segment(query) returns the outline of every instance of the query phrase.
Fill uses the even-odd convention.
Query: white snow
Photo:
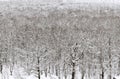
[[[4,73],[0,74],[0,79],[38,79],[34,74],[28,75],[26,74],[23,68],[21,68],[15,67],[12,77],[9,72],[9,68],[5,67],[3,70],[3,72]],[[53,75],[50,76],[50,75],[47,77],[44,76],[46,75],[41,75],[41,79],[58,79],[58,77]]]
[[[4,68],[3,73],[4,74],[0,74],[0,79],[38,79],[34,74],[28,75],[26,74],[23,68],[19,68],[15,67],[15,72],[14,70],[13,76],[10,76],[10,74],[8,68]],[[53,75],[48,74],[48,77],[45,77],[44,73],[41,77],[41,79],[58,79],[58,77]],[[81,78],[80,75],[78,75],[76,79],[80,79]],[[116,79],[120,79],[120,76],[115,76]],[[69,76],[67,79],[71,79]],[[107,79],[107,77],[104,78]],[[81,73],[77,73],[79,74]],[[63,79],[64,79],[64,78],[63,77]]]

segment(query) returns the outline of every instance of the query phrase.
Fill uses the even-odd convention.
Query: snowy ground
[[[8,68],[4,68],[3,71],[2,75],[1,73],[0,75],[0,79],[39,79],[33,75],[35,74],[28,75],[24,72],[23,68],[17,68],[17,66],[14,70],[16,71],[14,71],[12,76],[10,75],[9,70]],[[59,79],[55,76],[51,75],[51,77],[46,77],[43,75],[42,74],[41,79]]]
[[[3,74],[0,74],[0,79],[38,79],[34,74],[28,75],[26,74],[23,68],[18,68],[16,66],[14,70],[16,71],[14,71],[12,76],[10,76],[9,69],[8,68],[4,68],[3,70]],[[53,75],[50,76],[49,74],[48,77],[46,77],[43,75],[42,74],[41,79],[58,79],[58,77]],[[120,76],[116,76],[116,79],[120,79]],[[81,79],[79,75],[77,79]],[[72,79],[70,77],[66,79]],[[106,77],[105,79],[107,79]],[[63,79],[64,79],[64,78],[63,77]],[[92,78],[91,77],[91,79],[92,79]]]
[[[9,76],[11,75],[5,75],[7,74],[1,75],[0,73],[0,79],[39,79],[33,75],[29,75],[28,77],[28,75],[24,76],[21,76],[21,75],[17,73],[17,75]],[[59,79],[55,76],[50,77],[52,78],[48,77],[44,77],[42,74],[41,79]]]

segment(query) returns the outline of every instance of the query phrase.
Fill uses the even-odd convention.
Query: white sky
[[[120,3],[120,0],[64,0],[66,1],[70,2],[68,1],[77,2],[91,2],[104,3]]]
[[[73,3],[75,2],[75,3],[80,3],[80,2],[90,2],[90,3],[97,2],[97,3],[119,3],[120,4],[120,0],[63,0],[64,2],[73,2]],[[12,0],[0,0],[0,1],[12,1]],[[46,1],[46,0],[42,0],[42,1]],[[21,1],[21,0],[18,0],[18,1]],[[24,0],[22,0],[23,2]],[[33,2],[34,0],[32,0]],[[47,0],[48,2],[49,0]],[[52,0],[50,0],[51,2]],[[54,2],[55,0],[53,0]],[[38,0],[38,1],[40,1]],[[28,1],[29,1],[29,0]],[[56,0],[57,1],[57,0]]]

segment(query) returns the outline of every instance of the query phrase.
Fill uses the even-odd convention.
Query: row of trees
[[[29,75],[34,73],[38,78],[39,79],[41,78],[41,74],[45,74],[46,78],[48,76],[55,75],[59,77],[59,79],[63,79],[63,77],[67,79],[67,77],[71,76],[71,79],[77,79],[78,74],[80,79],[105,79],[106,74],[107,75],[109,79],[112,79],[113,75],[120,74],[119,68],[120,70],[120,29],[119,25],[120,25],[119,21],[120,19],[114,15],[110,16],[106,14],[105,18],[102,13],[97,14],[92,16],[92,17],[87,14],[82,14],[81,10],[70,10],[60,11],[55,9],[54,11],[50,11],[50,12],[43,15],[44,12],[39,14],[37,13],[34,14],[30,13],[21,13],[17,12],[17,14],[7,13],[3,15],[0,16],[0,67],[0,71],[2,74],[2,70],[4,66],[5,66],[9,67],[11,75],[13,75],[14,67],[16,66],[24,68],[27,74],[29,74]],[[95,16],[98,15],[100,16]]]

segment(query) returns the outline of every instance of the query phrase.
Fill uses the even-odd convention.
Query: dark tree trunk
[[[3,65],[2,67],[2,62],[0,60],[0,72],[2,75]]]
[[[56,72],[56,76],[58,76],[58,67],[56,66],[55,68]]]
[[[82,76],[82,78],[80,79],[84,79],[85,73],[83,71]]]
[[[101,69],[100,79],[104,79],[104,69],[103,62],[104,64],[103,59],[103,52],[101,47],[100,51],[101,51],[100,55],[100,59]]]
[[[70,79],[75,79],[75,63],[73,63],[72,75],[72,78]]]
[[[10,68],[10,73],[11,77],[13,73],[13,70],[11,66]]]
[[[65,73],[65,79],[67,79],[67,75]]]
[[[42,78],[40,76],[40,65],[39,67],[40,61],[38,56],[37,58],[38,65],[37,69],[38,75],[38,79]]]
[[[118,73],[120,76],[120,59],[119,57],[118,68]]]
[[[102,76],[101,74],[102,78],[103,79],[104,79],[104,70],[102,68]]]
[[[38,70],[38,79],[40,79],[40,73],[39,66],[37,72]]]
[[[109,38],[109,53],[108,51],[109,55],[109,61],[110,59],[109,64],[110,70],[109,79],[112,79],[112,58],[111,49],[110,45],[111,47],[111,38]]]
[[[58,79],[61,79],[60,67],[58,64],[58,71],[59,75],[58,73]]]
[[[49,67],[48,71],[49,75],[51,72],[51,68],[49,63]]]
[[[1,56],[2,58],[1,52],[0,54],[0,73],[2,74],[3,67],[2,62]]]

